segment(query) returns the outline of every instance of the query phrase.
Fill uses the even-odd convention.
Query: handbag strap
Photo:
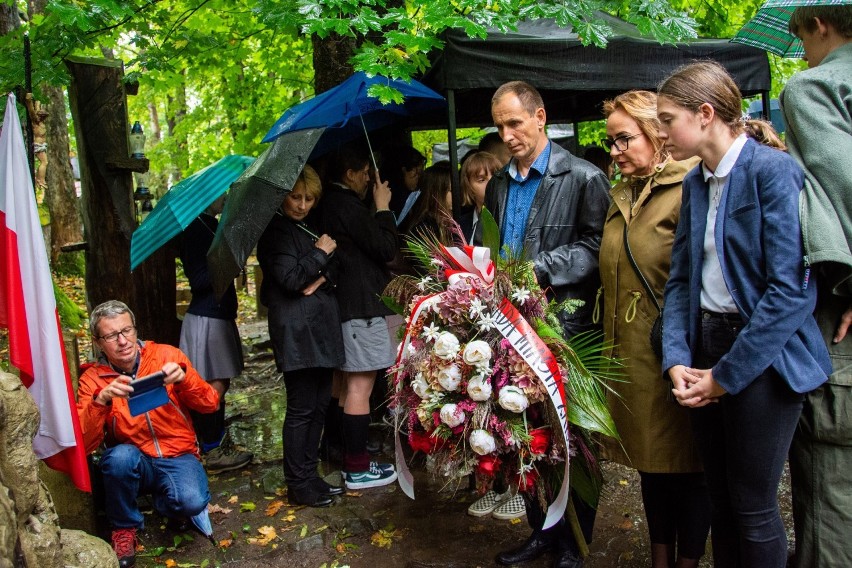
[[[625,249],[629,261],[634,270],[639,277],[644,287],[648,293],[655,306],[659,313],[663,313],[655,295],[648,282],[635,261],[630,248],[628,238],[628,226],[625,219],[624,232],[624,239]]]

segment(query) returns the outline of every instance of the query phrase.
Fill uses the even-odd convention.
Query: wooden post
[[[82,214],[86,245],[86,292],[90,310],[101,302],[113,299],[127,303],[136,315],[140,338],[177,345],[179,339],[180,323],[176,316],[176,284],[174,251],[168,246],[155,253],[131,274],[129,254],[131,234],[137,225],[133,197],[133,171],[147,172],[149,160],[129,158],[128,121],[122,61],[102,59],[70,57],[66,60],[72,79],[69,91],[69,99],[75,126],[82,185]]]

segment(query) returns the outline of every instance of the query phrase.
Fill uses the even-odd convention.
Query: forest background
[[[731,37],[756,11],[762,0],[466,0],[422,2],[385,0],[0,0],[0,93],[15,91],[23,103],[26,83],[25,33],[32,47],[32,91],[47,112],[48,184],[37,195],[55,277],[71,300],[58,293],[64,327],[83,330],[85,297],[77,279],[85,270],[83,253],[61,253],[62,246],[84,241],[76,190],[69,159],[75,152],[74,126],[67,100],[68,74],[63,59],[69,56],[93,56],[124,61],[127,82],[138,82],[138,95],[128,97],[128,120],[141,122],[147,136],[146,155],[150,161],[149,186],[160,196],[174,183],[229,153],[257,156],[263,151],[262,137],[285,109],[339,83],[355,70],[403,78],[416,77],[428,68],[430,52],[441,49],[440,33],[456,27],[473,36],[483,36],[488,26],[509,30],[521,19],[553,17],[562,25],[574,27],[586,43],[605,48],[609,29],[595,16],[598,9],[634,23],[643,33],[664,43],[691,37]],[[801,62],[770,57],[775,98],[790,75],[805,65]],[[428,156],[433,143],[447,140],[446,131],[414,132],[413,145]],[[603,132],[602,120],[580,125],[579,144],[596,144]],[[379,88],[374,94],[385,101],[399,96],[391,90]],[[459,138],[482,136],[482,129],[459,130]],[[0,337],[0,368],[8,366]]]

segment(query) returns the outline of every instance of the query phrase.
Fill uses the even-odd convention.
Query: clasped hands
[[[687,367],[683,365],[673,365],[668,372],[674,387],[672,391],[678,403],[685,407],[696,408],[702,407],[708,404],[718,402],[720,397],[728,392],[713,378],[712,369],[696,369]]]
[[[128,399],[134,389],[131,385],[132,380],[130,376],[119,374],[113,381],[99,392],[95,400],[102,405],[109,405],[114,398],[119,398]],[[179,383],[183,381],[185,377],[185,373],[181,366],[173,362],[166,362],[161,369],[165,376],[163,381],[164,385]]]

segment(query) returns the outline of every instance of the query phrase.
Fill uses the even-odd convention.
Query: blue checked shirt
[[[511,160],[508,171],[509,179],[507,201],[501,237],[504,245],[508,245],[516,256],[522,252],[527,220],[535,195],[547,168],[551,152],[551,141],[547,145],[531,166],[526,178],[522,178],[518,172],[516,160]]]

